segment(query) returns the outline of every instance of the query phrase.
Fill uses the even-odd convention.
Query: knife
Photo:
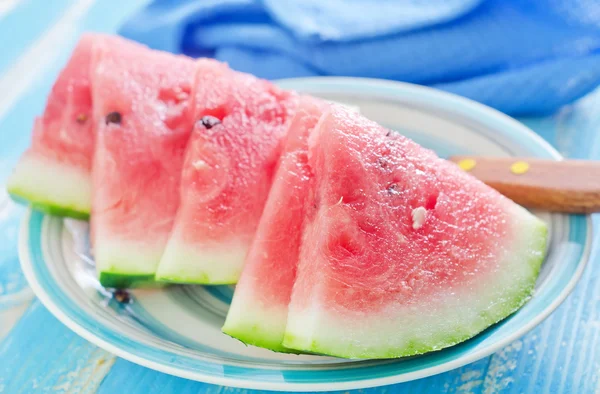
[[[557,212],[580,213],[587,213],[600,212],[600,161],[574,160],[564,160],[560,161],[530,158],[465,156],[453,156],[448,159],[455,163],[461,168],[517,203],[525,207]]]

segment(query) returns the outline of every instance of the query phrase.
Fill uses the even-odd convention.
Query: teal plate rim
[[[251,389],[295,391],[320,391],[356,389],[393,384],[417,379],[441,373],[474,362],[495,352],[522,336],[541,322],[564,301],[583,273],[590,253],[592,240],[592,224],[590,216],[568,214],[569,226],[568,242],[576,246],[564,255],[564,274],[554,280],[551,287],[546,286],[544,294],[534,296],[520,311],[470,340],[449,348],[417,357],[373,363],[349,363],[347,368],[325,369],[277,369],[260,366],[252,367],[213,362],[174,354],[127,338],[97,321],[62,292],[49,270],[43,255],[42,226],[46,217],[43,213],[29,210],[23,219],[19,239],[19,254],[23,271],[33,291],[48,310],[74,332],[102,348],[122,358],[149,368],[180,377],[214,384]],[[282,87],[307,91],[317,94],[322,91],[356,94],[388,98],[392,100],[408,100],[438,111],[442,111],[475,121],[527,147],[535,156],[561,160],[561,156],[547,142],[523,125],[509,117],[483,105],[461,97],[429,88],[403,83],[361,78],[323,77],[285,80],[278,82]]]

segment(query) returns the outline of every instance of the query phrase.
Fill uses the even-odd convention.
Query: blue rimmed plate
[[[560,304],[572,289],[583,271],[591,245],[591,221],[587,216],[536,213],[549,224],[551,240],[533,298],[518,312],[469,341],[441,351],[421,356],[395,360],[353,361],[326,357],[285,355],[243,345],[220,332],[232,293],[232,287],[175,286],[170,288],[131,291],[128,302],[117,302],[113,295],[98,285],[89,253],[87,224],[29,212],[24,218],[20,235],[20,254],[23,270],[33,290],[48,309],[76,333],[103,348],[133,362],[177,376],[223,385],[258,389],[294,391],[343,390],[403,382],[447,371],[487,356],[518,338],[538,324]],[[280,81],[281,86],[357,107],[364,115],[390,128],[397,130],[444,157],[453,154],[471,154],[505,156],[534,156],[560,160],[560,156],[555,150],[523,125],[486,107],[458,97],[430,89],[401,83],[349,78],[313,78]]]

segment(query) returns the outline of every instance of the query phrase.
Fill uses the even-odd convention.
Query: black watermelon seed
[[[386,137],[389,137],[392,133],[391,129],[390,131],[389,129],[387,133],[386,132]]]
[[[120,303],[128,303],[131,301],[131,297],[127,291],[122,289],[118,289],[113,293],[113,297]]]
[[[108,114],[107,113],[105,120],[107,125],[111,123],[118,124],[120,124],[122,119],[122,115],[118,112],[112,112]]]
[[[379,157],[377,161],[381,168],[386,169],[388,168],[389,164],[387,160],[383,157]]]
[[[77,123],[82,124],[86,122],[87,118],[88,118],[86,114],[79,114],[76,119]]]
[[[207,129],[210,129],[215,126],[221,123],[221,122],[218,118],[211,116],[203,116],[200,121],[203,126]]]

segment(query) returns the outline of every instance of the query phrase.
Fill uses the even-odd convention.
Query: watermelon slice
[[[282,352],[290,351],[282,345],[287,318],[287,310],[295,278],[301,241],[302,226],[306,211],[305,202],[307,200],[309,183],[312,177],[308,163],[307,137],[322,115],[325,104],[314,99],[303,96],[289,128],[285,150],[280,159],[279,165],[261,218],[255,236],[248,253],[242,274],[236,288],[223,331],[247,344],[255,345]]]
[[[94,115],[97,120],[97,134],[93,168],[92,240],[96,265],[102,285],[109,287],[129,287],[145,281],[152,280],[170,233],[178,206],[180,177],[185,150],[193,124],[189,108],[194,71],[194,61],[189,58],[151,50],[144,47],[135,48],[115,46],[107,42],[96,45],[94,56],[94,67],[92,71],[92,95],[94,103]]]
[[[321,120],[309,140],[309,163],[314,173],[314,195],[306,221],[297,274],[290,303],[283,346],[292,349],[350,358],[385,358],[415,355],[444,348],[468,339],[517,310],[531,295],[545,251],[547,226],[527,211],[451,164],[409,140],[343,108],[334,107]]]
[[[87,34],[81,38],[75,49],[70,60],[58,77],[48,98],[44,114],[35,120],[31,146],[22,156],[8,181],[7,188],[11,196],[16,200],[28,203],[34,208],[48,213],[77,218],[87,218],[90,212],[91,198],[91,178],[90,174],[94,141],[89,72],[93,44],[99,39],[111,40],[109,37]]]
[[[249,75],[232,71],[226,65],[205,59],[197,62],[194,101],[194,118],[198,120],[189,145],[182,174],[181,203],[172,234],[156,275],[157,280],[184,283],[215,284],[235,284],[240,276],[245,256],[255,231],[266,200],[281,149],[281,142],[286,132],[286,123],[295,101],[294,95],[280,90],[268,82]]]
[[[31,145],[20,159],[7,183],[8,192],[15,200],[28,204],[35,209],[55,215],[86,219],[90,214],[92,185],[91,172],[95,135],[95,123],[93,118],[90,73],[93,62],[94,47],[101,43],[120,49],[123,53],[145,49],[142,45],[113,36],[87,33],[82,36],[74,50],[69,61],[56,80],[48,98],[44,114],[35,120]]]

